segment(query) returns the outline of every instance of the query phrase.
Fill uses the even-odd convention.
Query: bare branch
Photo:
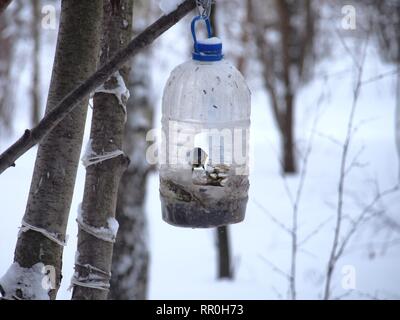
[[[304,239],[297,243],[300,248],[302,246],[310,240],[320,232],[322,228],[326,226],[332,219],[333,218],[332,216],[327,219],[319,224],[312,232],[307,235]]]
[[[364,164],[359,162],[359,159],[365,150],[365,146],[363,145],[353,158],[352,160],[345,170],[344,175],[346,176],[355,168],[364,168],[364,167],[368,166],[368,164]]]
[[[400,186],[398,184],[390,189],[388,189],[381,193],[378,193],[370,204],[365,207],[358,217],[353,223],[352,228],[348,232],[344,238],[334,258],[336,262],[342,255],[349,241],[356,231],[360,224],[364,222],[368,218],[367,216],[373,209],[376,204],[385,197],[396,192],[400,190]],[[383,211],[375,211],[373,215],[374,216],[379,214]]]
[[[323,138],[336,145],[340,147],[343,147],[343,143],[334,137],[321,132],[316,132],[316,135],[319,137]]]
[[[380,74],[376,76],[375,76],[363,81],[362,84],[362,85],[366,85],[383,79],[387,77],[395,75],[399,75],[400,74],[400,70],[398,69],[397,69],[384,73]]]
[[[257,201],[255,200],[253,200],[254,204],[264,213],[266,214],[269,219],[284,231],[291,235],[292,234],[292,230],[288,227],[281,221],[279,220],[273,215],[263,206]]]
[[[263,256],[261,255],[259,255],[259,258],[264,261],[264,262],[270,266],[273,271],[287,279],[289,282],[291,278],[291,276],[278,267],[273,263]]]
[[[325,94],[323,89],[317,101],[316,115],[313,120],[311,131],[303,161],[300,174],[299,182],[296,193],[295,199],[293,204],[292,219],[292,228],[291,232],[292,238],[291,261],[291,266],[290,289],[292,300],[296,299],[296,275],[297,253],[299,248],[298,243],[298,216],[299,206],[303,192],[305,182],[308,168],[308,164],[312,149],[315,137],[316,130],[320,115],[320,110]]]
[[[352,57],[353,61],[357,67],[357,81],[353,93],[353,100],[350,112],[345,140],[342,151],[340,171],[338,190],[338,197],[336,219],[333,243],[328,262],[324,295],[324,299],[327,300],[330,298],[331,284],[332,277],[336,262],[336,257],[340,239],[343,220],[344,197],[344,193],[346,178],[346,172],[348,156],[353,130],[353,124],[357,107],[359,95],[360,95],[363,72],[364,62],[366,58],[366,52],[368,45],[368,37],[363,50],[362,58],[359,62],[349,49],[347,45],[338,32],[337,33],[344,48],[349,54]]]

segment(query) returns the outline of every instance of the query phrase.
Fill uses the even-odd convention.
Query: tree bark
[[[39,147],[32,180],[26,211],[23,219],[24,223],[44,230],[55,237],[60,241],[64,241],[79,159],[86,116],[88,100],[80,102],[80,107],[76,109],[43,140]],[[68,92],[84,81],[95,69],[98,60],[99,44],[99,35],[102,11],[101,1],[63,0],[62,5],[60,27],[51,83],[48,98],[46,113],[49,114]],[[55,267],[55,281],[54,288],[48,293],[51,299],[55,298],[60,285],[63,247],[40,232],[29,229],[20,233],[15,250],[15,262],[23,268],[30,268],[38,263]],[[15,296],[21,299],[32,299],[25,290],[24,286],[16,283],[17,292],[5,292],[10,296]]]
[[[147,220],[145,209],[147,178],[150,173],[156,168],[149,164],[145,157],[147,149],[150,143],[146,141],[146,135],[152,128],[154,113],[154,103],[151,97],[151,80],[149,71],[151,62],[151,49],[145,49],[131,60],[131,70],[128,82],[128,86],[131,96],[127,104],[128,116],[127,122],[125,127],[124,150],[131,160],[130,165],[121,180],[117,203],[117,218],[120,224],[120,228],[118,233],[113,255],[111,285],[109,299],[116,300],[147,300],[149,259]],[[136,33],[142,23],[146,23],[152,17],[151,9],[147,2],[134,7],[133,31]]]
[[[12,84],[11,71],[13,60],[16,37],[15,32],[6,36],[6,30],[9,26],[9,22],[14,18],[8,11],[5,15],[0,18],[0,89],[0,137],[2,137],[11,130],[12,124],[12,103],[13,97],[11,93],[12,89]]]
[[[395,118],[395,133],[397,150],[398,154],[399,168],[399,172],[398,177],[400,181],[400,63],[398,63],[397,85],[396,101]],[[400,50],[400,42],[399,44],[399,52]],[[399,59],[400,57],[400,51],[399,53]]]
[[[218,250],[218,279],[233,279],[234,275],[233,276],[233,271],[231,267],[231,258],[229,240],[229,228],[226,226],[217,228]]]
[[[128,103],[128,119],[125,132],[125,151],[132,161],[122,178],[120,186],[117,204],[117,217],[120,224],[120,228],[114,250],[112,269],[111,288],[109,298],[116,300],[143,300],[147,298],[148,269],[149,256],[146,213],[144,208],[145,202],[147,180],[148,174],[155,168],[149,165],[145,157],[149,144],[146,140],[147,132],[152,128],[154,112],[153,104],[150,98],[150,79],[148,73],[150,65],[148,49],[133,59],[129,83],[129,88],[132,95]]]
[[[114,239],[105,240],[98,236],[98,231],[102,228],[108,230],[112,237],[116,236],[115,232],[110,221],[115,221],[115,215],[119,183],[121,178],[129,163],[129,158],[124,155],[119,156],[91,165],[87,166],[85,187],[80,216],[78,220],[79,227],[78,240],[78,251],[74,278],[72,283],[74,287],[72,299],[77,300],[107,300],[109,286]],[[126,101],[117,97],[115,92],[111,93],[97,92],[94,96],[92,125],[90,138],[91,148],[96,155],[122,150],[126,112]],[[128,43],[131,35],[133,0],[122,0],[115,3],[108,1],[104,2],[104,16],[101,63],[106,63],[110,57]],[[123,82],[127,83],[129,68],[126,64],[118,71],[120,75],[114,75],[105,83],[104,87],[113,90],[120,90],[124,85],[117,80],[122,76]]]
[[[40,43],[41,39],[40,35],[41,17],[41,13],[40,8],[41,0],[32,0],[32,33],[34,46],[33,51],[33,55],[32,59],[33,61],[32,84],[31,90],[32,104],[31,124],[34,126],[38,124],[40,120],[40,62]]]
[[[13,0],[0,0],[0,16],[7,7],[11,2]]]
[[[286,111],[284,117],[284,131],[281,132],[281,137],[283,141],[283,169],[284,173],[288,174],[292,174],[297,172],[296,163],[295,149],[294,128],[294,104],[293,100],[294,98],[292,94],[288,93],[286,97]]]
[[[56,107],[43,118],[37,126],[30,130],[25,130],[24,134],[0,156],[0,174],[10,167],[15,167],[15,161],[32,147],[38,143],[50,132],[73,110],[79,105],[79,103],[98,87],[104,83],[107,79],[124,65],[129,59],[151,43],[167,30],[179,21],[196,6],[196,2],[192,0],[186,0],[174,11],[167,15],[165,15],[160,18],[129,43],[129,45],[115,54],[115,56],[87,79],[78,86],[62,99]]]
[[[294,150],[295,146],[294,135],[294,131],[293,90],[290,71],[291,67],[291,57],[290,52],[291,48],[290,44],[291,28],[291,15],[289,11],[289,5],[286,0],[275,0],[278,9],[281,40],[281,46],[283,69],[283,81],[285,93],[284,102],[284,108],[283,115],[284,127],[281,131],[281,138],[283,142],[283,171],[288,174],[296,173],[295,156]]]

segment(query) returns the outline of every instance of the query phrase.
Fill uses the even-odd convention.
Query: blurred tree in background
[[[396,111],[396,141],[399,157],[400,160],[400,1],[393,0],[385,1],[372,0],[372,6],[376,8],[378,14],[372,15],[372,19],[375,26],[375,29],[378,40],[378,46],[380,49],[380,53],[384,60],[397,66],[397,78]],[[399,176],[400,174],[400,167],[399,169]]]
[[[40,74],[41,70],[40,65],[41,34],[41,23],[42,17],[41,12],[42,4],[41,0],[31,0],[32,10],[32,22],[31,26],[33,42],[33,53],[32,57],[33,61],[32,76],[31,99],[32,106],[31,107],[31,125],[34,126],[40,122],[41,116],[41,101],[40,96],[41,92],[40,87]]]
[[[258,51],[258,59],[262,63],[264,83],[270,98],[272,109],[282,141],[282,168],[285,173],[296,173],[295,119],[296,95],[301,87],[310,79],[314,61],[313,56],[314,42],[316,30],[316,20],[315,7],[312,0],[246,0],[251,25]]]
[[[12,67],[15,62],[16,43],[21,35],[19,30],[16,25],[17,21],[20,21],[20,14],[22,10],[22,5],[21,1],[17,1],[15,5],[2,13],[0,20],[0,137],[12,131],[13,121],[13,117],[15,113],[15,106],[14,104],[15,98],[13,94],[13,88],[15,88],[14,80],[12,76]]]

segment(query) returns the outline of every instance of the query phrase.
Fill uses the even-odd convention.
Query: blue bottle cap
[[[194,51],[192,56],[194,60],[201,61],[219,61],[223,59],[222,48],[222,43],[221,39],[212,36],[211,24],[209,19],[201,16],[198,16],[193,19],[191,27],[194,43]],[[206,25],[208,34],[208,38],[201,40],[197,40],[195,29],[196,23],[201,20],[204,21]]]

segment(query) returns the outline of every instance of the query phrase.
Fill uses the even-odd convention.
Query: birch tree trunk
[[[90,147],[86,152],[87,168],[85,187],[81,211],[78,217],[79,232],[78,237],[78,249],[75,267],[75,273],[72,283],[74,287],[72,299],[77,300],[106,300],[108,295],[113,249],[118,226],[115,217],[118,189],[121,177],[129,163],[129,159],[121,153],[124,135],[124,128],[126,117],[126,103],[129,95],[125,92],[129,69],[126,64],[104,84],[102,89],[98,89],[94,97]],[[105,63],[130,40],[133,4],[132,0],[104,1],[104,14],[101,63]]]
[[[110,299],[121,300],[143,300],[147,298],[148,267],[149,256],[146,212],[144,207],[148,174],[155,168],[147,162],[145,156],[149,144],[146,140],[146,134],[152,128],[154,111],[153,104],[150,100],[151,80],[149,76],[150,63],[149,58],[150,51],[146,50],[133,59],[129,82],[129,88],[132,95],[128,103],[128,120],[126,125],[124,150],[131,159],[131,163],[121,180],[117,205],[117,217],[120,224],[120,228],[114,250],[111,284]]]
[[[62,278],[61,273],[63,248],[60,244],[65,240],[67,223],[73,192],[80,153],[88,102],[87,98],[61,123],[49,134],[43,140],[39,146],[26,210],[23,220],[23,227],[19,235],[15,251],[15,261],[20,267],[28,269],[36,266],[40,263],[54,269],[55,275],[54,283],[49,293],[51,299],[55,298]],[[98,58],[102,10],[102,1],[63,0],[61,4],[61,19],[52,77],[47,104],[46,113],[50,112],[64,97],[80,83],[84,81],[95,71]],[[6,287],[13,288],[13,292],[8,292],[3,283],[1,285],[6,297],[15,297],[21,299],[36,299],[29,288],[32,284],[30,279],[21,280],[15,277],[15,283]]]
[[[147,224],[145,205],[147,178],[149,173],[156,168],[148,163],[145,157],[149,144],[146,140],[146,135],[152,127],[154,115],[154,103],[151,98],[151,80],[150,75],[151,49],[146,49],[132,59],[130,76],[128,81],[128,85],[131,96],[127,104],[128,116],[125,132],[124,150],[131,160],[130,165],[122,178],[120,185],[117,204],[117,217],[120,227],[113,253],[111,286],[109,298],[116,300],[147,300],[149,259]],[[136,34],[139,30],[141,25],[146,24],[153,18],[152,9],[150,3],[135,2],[134,12],[133,29]]]

